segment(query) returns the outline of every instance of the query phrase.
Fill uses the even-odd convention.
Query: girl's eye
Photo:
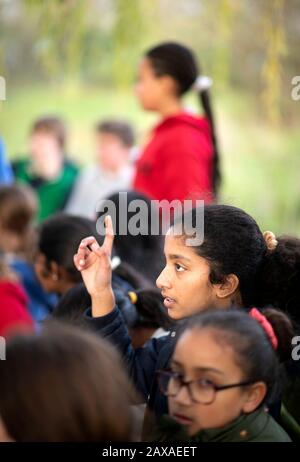
[[[214,383],[211,381],[207,379],[200,379],[199,382],[201,385],[205,387],[206,386],[214,386]]]
[[[182,272],[186,269],[185,268],[181,266],[182,265],[176,263],[175,265],[176,271],[177,272]]]

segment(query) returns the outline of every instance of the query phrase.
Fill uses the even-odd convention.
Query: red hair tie
[[[249,313],[251,317],[259,322],[269,338],[270,341],[274,349],[276,350],[278,346],[278,340],[271,324],[267,319],[258,309],[254,308],[252,308]]]

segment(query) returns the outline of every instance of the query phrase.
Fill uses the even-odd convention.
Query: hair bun
[[[278,243],[278,242],[275,235],[272,231],[265,231],[263,234],[264,239],[266,243],[268,250],[273,251],[277,247]]]

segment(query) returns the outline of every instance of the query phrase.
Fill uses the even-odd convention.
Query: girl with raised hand
[[[290,238],[277,238],[271,233],[263,235],[254,219],[242,210],[235,207],[224,205],[209,205],[204,208],[204,242],[198,246],[187,246],[190,235],[189,231],[184,230],[181,234],[175,233],[177,224],[171,227],[165,238],[165,249],[166,265],[156,282],[161,290],[169,316],[174,320],[184,319],[208,308],[219,309],[230,309],[233,305],[242,308],[249,308],[260,305],[259,301],[264,300],[265,304],[274,304],[278,300],[282,301],[278,308],[291,310],[298,302],[300,240]],[[111,286],[110,256],[113,243],[113,231],[110,217],[106,217],[106,235],[103,246],[99,246],[95,238],[91,237],[83,240],[74,259],[76,267],[81,273],[92,300],[92,308],[86,314],[86,318],[99,333],[118,345],[129,366],[131,375],[139,391],[157,416],[167,413],[167,402],[165,396],[160,392],[155,376],[156,370],[167,367],[174,348],[176,330],[166,337],[151,340],[144,348],[134,350],[119,309],[115,304]],[[197,209],[193,209],[184,215],[184,223],[189,223],[194,231],[197,224]],[[279,361],[288,361],[290,357],[291,344],[287,344]],[[281,274],[281,287],[277,287],[277,277],[274,281],[274,287],[271,291],[272,274]]]

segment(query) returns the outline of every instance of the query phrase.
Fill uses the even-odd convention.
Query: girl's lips
[[[192,419],[189,418],[183,415],[179,414],[174,414],[174,416],[173,416],[176,421],[182,425],[190,425],[192,423]]]
[[[168,297],[165,297],[164,300],[164,306],[168,309],[172,308],[172,307],[175,302],[174,300]]]

